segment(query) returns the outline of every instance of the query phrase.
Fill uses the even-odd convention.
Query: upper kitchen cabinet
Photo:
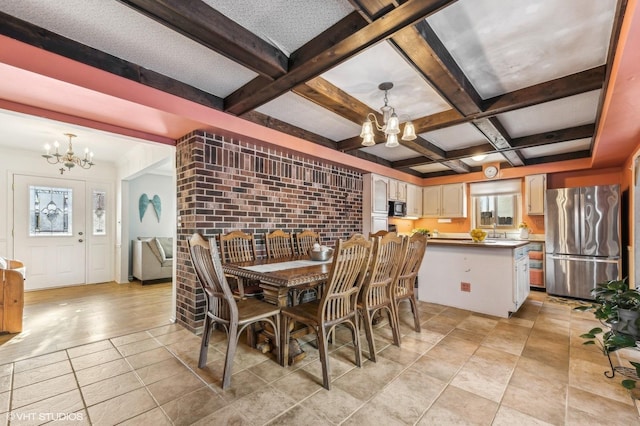
[[[526,208],[526,213],[529,215],[544,215],[544,203],[546,188],[546,174],[538,174],[536,175],[530,175],[525,177]]]
[[[452,184],[423,187],[423,208],[422,217],[462,218],[467,217],[467,210],[466,187],[465,183]]]
[[[408,184],[404,182],[391,179],[389,179],[388,184],[388,200],[407,202],[407,198]]]
[[[364,193],[363,196],[363,206],[365,215],[376,214],[388,215],[388,198],[389,178],[384,177],[373,174],[364,175],[363,186]]]
[[[422,188],[411,184],[407,184],[406,209],[407,207],[407,218],[412,219],[416,219],[422,217]]]

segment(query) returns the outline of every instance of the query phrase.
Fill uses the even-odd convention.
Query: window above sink
[[[506,232],[517,232],[519,224],[521,220],[521,181],[516,179],[497,181],[470,184],[470,192],[472,203],[472,226],[478,228],[489,230],[489,238],[502,236],[506,238]],[[491,231],[495,231],[498,235],[492,235]]]

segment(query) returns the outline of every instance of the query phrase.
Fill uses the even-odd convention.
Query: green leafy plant
[[[426,228],[415,228],[417,229],[413,229],[413,233],[419,233],[428,236],[430,235],[430,230]]]

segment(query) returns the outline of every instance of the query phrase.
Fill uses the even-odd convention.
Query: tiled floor
[[[268,424],[297,425],[401,425],[406,424],[429,425],[473,424],[482,425],[589,425],[593,424],[624,425],[640,424],[637,409],[617,378],[610,380],[602,375],[609,364],[596,347],[583,345],[579,335],[596,325],[591,314],[572,311],[570,304],[555,302],[542,293],[534,293],[514,318],[503,319],[435,305],[421,303],[422,331],[418,334],[409,327],[410,312],[403,311],[402,349],[390,345],[390,332],[384,323],[377,328],[379,362],[366,361],[361,369],[354,367],[348,331],[340,330],[331,349],[332,391],[322,389],[320,365],[312,343],[303,344],[308,357],[290,368],[280,368],[272,358],[241,344],[235,362],[231,390],[221,391],[220,383],[225,344],[222,332],[214,332],[206,370],[196,368],[200,338],[177,325],[169,325],[0,365],[0,424],[38,424],[57,419],[60,424],[203,425],[259,425]]]

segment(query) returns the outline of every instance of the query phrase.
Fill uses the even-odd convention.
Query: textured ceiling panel
[[[433,173],[438,172],[449,171],[450,169],[446,166],[442,164],[438,163],[433,163],[429,164],[412,167],[410,168],[420,173]]]
[[[361,151],[383,158],[389,161],[398,161],[416,157],[416,152],[401,145],[399,146],[390,148],[385,146],[384,144],[376,144],[378,145],[367,147],[363,147]]]
[[[556,130],[594,123],[596,116],[601,89],[589,92],[505,113],[498,116],[499,121],[513,138],[531,135]]]
[[[258,112],[271,116],[279,120],[312,132],[335,141],[338,141],[359,135],[361,129],[360,126],[325,109],[299,96],[289,92],[257,108]]]
[[[486,139],[480,131],[473,125],[469,123],[458,125],[425,133],[420,135],[435,145],[445,150],[460,149],[479,145],[486,143]]]
[[[86,0],[29,1],[17,0],[0,1],[0,10],[81,43],[152,70],[223,98],[258,75],[250,70],[177,33],[117,1]]]
[[[591,144],[591,138],[585,138],[572,141],[546,145],[523,149],[520,152],[527,158],[561,154],[579,151],[588,150]]]
[[[288,0],[202,0],[207,4],[282,51],[288,56],[293,52],[353,11],[353,8],[347,0],[298,0],[294,1]]]
[[[391,82],[395,85],[388,93],[389,105],[393,106],[401,120],[414,119],[450,109],[448,103],[428,85],[424,79],[385,41],[370,48],[323,74],[323,78],[375,110],[379,110],[384,104],[384,92],[378,89],[379,84],[383,82]]]
[[[613,22],[616,0],[510,0],[506,3],[500,0],[461,0],[426,19],[480,95],[485,99],[605,64]]]

